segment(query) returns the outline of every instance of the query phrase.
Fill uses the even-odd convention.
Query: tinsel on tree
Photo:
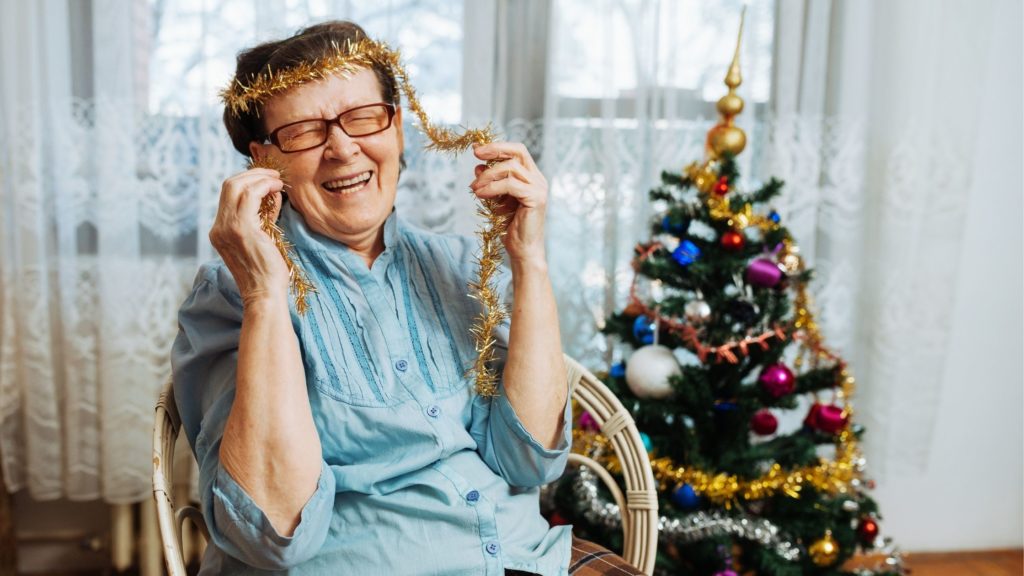
[[[631,411],[647,447],[659,488],[660,535],[656,573],[727,576],[739,573],[774,575],[905,574],[900,555],[879,533],[880,515],[871,496],[858,441],[864,430],[854,422],[850,400],[856,383],[845,361],[826,346],[816,324],[808,294],[812,273],[803,263],[796,240],[770,205],[784,187],[778,179],[745,191],[735,159],[745,146],[745,134],[732,123],[744,104],[735,91],[741,82],[737,54],[725,80],[730,92],[717,103],[722,119],[708,134],[708,158],[677,173],[663,172],[661,185],[649,193],[658,211],[649,239],[636,247],[633,267],[636,273],[627,306],[607,320],[605,331],[631,346],[632,353],[608,372],[605,381]],[[573,522],[577,534],[617,547],[622,537],[618,509],[591,473],[583,470],[566,476],[556,490],[553,522]],[[576,425],[576,446],[616,472],[615,457],[585,412]],[[802,426],[779,427],[780,416],[798,411]],[[874,558],[854,567],[851,556]]]

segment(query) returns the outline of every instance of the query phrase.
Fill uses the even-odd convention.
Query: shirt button
[[[492,555],[497,555],[498,551],[499,551],[499,547],[498,543],[494,542],[490,542],[485,546],[485,550]]]
[[[426,411],[427,415],[433,418],[437,418],[440,415],[441,411],[440,407],[436,405],[430,405]]]
[[[474,503],[478,501],[480,497],[480,493],[476,490],[470,490],[466,495],[466,500],[472,503]]]
[[[406,360],[402,359],[395,362],[395,367],[398,371],[403,372],[407,371],[408,366],[408,362]]]

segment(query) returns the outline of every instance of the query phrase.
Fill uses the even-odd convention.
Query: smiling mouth
[[[373,175],[373,171],[366,171],[348,178],[326,181],[322,185],[325,189],[334,193],[338,193],[343,195],[357,192],[364,188]]]

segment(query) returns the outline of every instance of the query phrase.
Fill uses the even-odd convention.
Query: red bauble
[[[847,424],[848,416],[841,407],[833,405],[823,405],[816,402],[811,407],[804,421],[805,425],[813,429],[829,434],[835,434],[841,431]]]
[[[753,415],[750,422],[751,428],[756,434],[763,436],[767,436],[776,432],[778,425],[778,420],[768,409],[761,409]]]
[[[740,233],[733,230],[729,230],[722,235],[720,241],[723,248],[730,251],[736,252],[742,250],[745,245],[745,237]]]
[[[550,526],[561,526],[570,524],[570,521],[558,512],[554,511],[549,515],[548,520]]]
[[[865,546],[872,546],[879,533],[879,527],[876,521],[868,516],[861,519],[857,529],[858,536],[860,540]]]
[[[775,398],[779,398],[793,392],[795,388],[795,379],[793,373],[782,363],[766,366],[759,376],[759,382],[762,388],[770,395]]]
[[[818,428],[824,432],[831,434],[835,434],[841,431],[847,425],[848,416],[841,407],[833,405],[823,405],[818,415]]]
[[[816,430],[818,429],[817,422],[818,416],[820,412],[822,405],[816,401],[810,408],[808,413],[803,422],[806,427]]]
[[[722,176],[715,185],[714,190],[718,195],[723,196],[729,192],[729,185],[727,176]]]

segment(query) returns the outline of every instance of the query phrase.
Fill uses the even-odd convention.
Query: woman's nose
[[[338,123],[329,123],[327,127],[328,131],[327,140],[325,148],[325,156],[332,159],[345,160],[359,153],[359,146],[355,139],[349,136],[343,131]]]

